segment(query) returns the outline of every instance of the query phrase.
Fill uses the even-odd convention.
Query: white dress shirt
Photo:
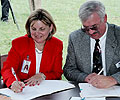
[[[105,57],[105,52],[106,38],[108,28],[108,24],[106,24],[106,30],[104,35],[100,38],[98,39],[100,40],[99,43],[101,49],[102,59],[102,64],[104,69],[104,73],[102,74],[106,75],[106,70]],[[95,39],[91,38],[90,39],[91,54],[91,72],[93,68],[93,55],[95,44],[96,43]]]

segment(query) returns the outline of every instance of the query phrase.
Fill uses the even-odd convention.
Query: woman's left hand
[[[25,84],[31,86],[40,85],[41,81],[44,80],[43,75],[42,73],[39,73],[35,75],[28,79],[23,82],[27,83]]]

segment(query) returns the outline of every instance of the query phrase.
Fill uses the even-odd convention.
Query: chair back
[[[8,56],[7,54],[3,55],[0,55],[0,77],[1,75],[1,70],[3,67],[3,62],[6,61],[6,60]]]
[[[4,60],[5,62],[8,56],[7,54],[4,55],[0,55],[0,88],[5,87],[7,86],[3,83],[3,80],[1,74],[1,70],[3,67]]]

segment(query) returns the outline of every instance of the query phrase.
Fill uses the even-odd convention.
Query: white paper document
[[[100,97],[98,98],[85,98],[85,100],[106,100],[105,97]]]
[[[106,100],[105,97],[101,97],[99,98],[85,98],[85,100]],[[71,97],[71,99],[69,100],[82,100],[81,97]]]
[[[81,100],[81,97],[71,97],[70,100]]]
[[[79,83],[80,90],[81,88],[82,90],[80,94],[82,97],[108,97],[111,96],[109,97],[113,96],[120,97],[120,86],[115,86],[105,89],[99,89],[95,87],[94,87],[88,83]]]
[[[15,93],[11,90],[7,88],[1,89],[0,88],[0,93],[6,94],[7,95],[11,97],[12,99],[13,100],[28,100],[41,96],[51,94],[55,92],[56,92],[72,88],[76,87],[75,86],[71,84],[66,81],[58,80],[45,80],[43,81],[42,81],[40,85],[30,86],[25,86],[25,87],[21,93]]]

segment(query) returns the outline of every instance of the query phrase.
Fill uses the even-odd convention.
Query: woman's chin
[[[35,40],[35,42],[39,44],[44,43],[45,43],[45,41],[39,40]]]

